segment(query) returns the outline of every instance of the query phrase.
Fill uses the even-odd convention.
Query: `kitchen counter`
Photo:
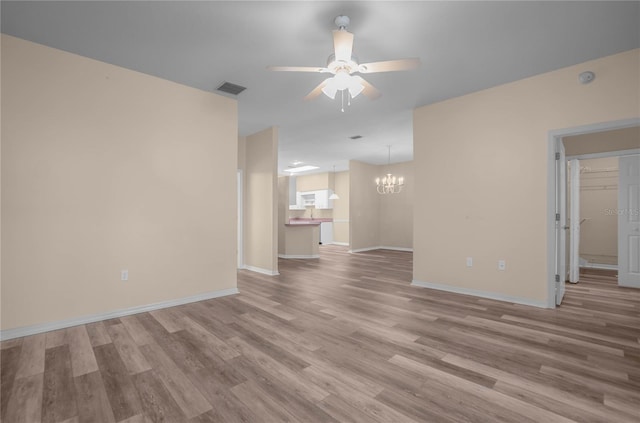
[[[289,220],[289,223],[286,223],[285,226],[298,226],[302,225],[313,226],[319,225],[324,222],[333,222],[333,218],[313,218],[315,219],[307,218],[293,218]]]

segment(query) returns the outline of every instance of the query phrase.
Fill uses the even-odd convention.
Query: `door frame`
[[[618,225],[617,229],[618,235],[618,286],[636,288],[640,288],[640,279],[635,279],[630,273],[628,264],[630,247],[628,242],[630,233],[636,231],[629,228],[627,232],[623,228],[628,220],[627,215],[623,214],[617,213]],[[640,154],[630,156],[620,157],[618,188],[618,210],[625,210],[629,211],[633,210],[629,206],[629,197],[631,197],[628,190],[629,185],[635,181],[632,176],[625,175],[626,165],[633,161],[637,165],[640,161]],[[638,225],[637,222],[632,225]]]
[[[239,169],[237,171],[237,247],[237,269],[244,269],[243,248],[243,181],[243,170]]]
[[[547,280],[547,308],[556,308],[556,286],[555,277],[559,264],[556,259],[564,260],[565,254],[560,252],[565,251],[566,245],[562,245],[557,241],[556,230],[556,219],[557,201],[566,201],[566,198],[557,200],[559,197],[558,186],[563,183],[566,184],[566,180],[556,183],[556,153],[560,151],[559,146],[564,137],[631,127],[640,125],[640,118],[628,119],[592,124],[548,131],[547,158]]]
[[[580,237],[580,215],[580,186],[581,182],[580,177],[580,159],[573,158],[568,160],[570,163],[570,182],[571,184],[569,192],[570,203],[569,226],[568,224],[569,234],[569,282],[574,283],[579,283]],[[564,227],[567,228],[565,221]]]

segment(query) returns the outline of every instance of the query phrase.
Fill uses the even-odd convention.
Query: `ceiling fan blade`
[[[354,35],[345,30],[333,30],[334,46],[335,56],[335,60],[340,61],[351,61]]]
[[[359,72],[364,73],[386,72],[395,71],[409,70],[417,68],[420,64],[420,60],[417,58],[411,58],[409,59],[404,59],[385,61],[375,62],[360,64],[358,70]]]
[[[322,90],[326,85],[331,78],[327,78],[317,86],[308,94],[304,97],[305,102],[306,101],[311,100],[319,96],[322,92]]]
[[[278,71],[301,72],[327,72],[328,70],[327,68],[319,67],[307,67],[287,66],[267,66],[267,70],[274,71]]]
[[[380,97],[381,95],[380,91],[368,82],[363,78],[359,76],[356,75],[351,77],[355,79],[363,85],[364,89],[362,90],[362,94],[363,94],[367,97],[372,100],[374,100]]]

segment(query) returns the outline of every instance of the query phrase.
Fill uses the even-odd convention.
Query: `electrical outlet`
[[[498,270],[503,271],[506,269],[506,261],[504,260],[499,260],[498,263]]]
[[[467,257],[466,260],[466,266],[468,267],[472,267],[473,265],[473,258],[471,257]]]
[[[121,281],[128,281],[128,270],[121,270]]]

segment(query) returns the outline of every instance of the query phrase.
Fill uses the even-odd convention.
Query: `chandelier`
[[[382,195],[400,193],[404,186],[404,176],[397,177],[391,174],[392,173],[388,173],[382,178],[379,177],[374,180],[377,186],[377,192]],[[389,144],[388,149],[388,165],[390,165],[390,151],[391,147]]]

